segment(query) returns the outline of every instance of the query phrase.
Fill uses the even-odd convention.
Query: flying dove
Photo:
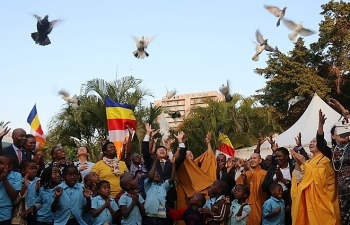
[[[224,95],[225,99],[226,102],[230,102],[232,99],[232,97],[230,93],[229,81],[227,79],[227,83],[226,87],[223,83],[220,89],[218,90]]]
[[[301,96],[295,96],[295,97],[288,100],[288,108],[287,113],[289,112],[290,106],[295,105],[296,103],[300,101],[305,100],[305,97]]]
[[[166,120],[166,117],[164,113],[161,113],[159,119],[159,132],[162,136],[162,142],[165,143],[167,142],[165,141],[169,138],[170,134],[169,128],[169,124]]]
[[[175,96],[176,94],[176,90],[175,89],[171,91],[170,92],[167,88],[166,98],[167,100]]]
[[[284,24],[291,30],[294,31],[288,35],[289,39],[294,42],[298,34],[300,34],[302,36],[308,36],[316,33],[316,32],[309,29],[303,28],[302,23],[303,22],[298,22],[300,23],[296,24],[292,21],[285,19],[283,19]]]
[[[284,7],[282,10],[275,6],[268,5],[264,5],[265,9],[267,10],[275,16],[279,18],[278,19],[276,26],[278,27],[280,24],[280,22],[284,17],[287,7]]]
[[[33,15],[36,17],[37,21],[37,30],[38,32],[31,33],[31,36],[35,43],[43,46],[51,44],[51,42],[48,36],[51,32],[53,28],[60,20],[54,20],[50,22],[48,20],[48,15],[46,15],[43,19],[37,15]]]
[[[136,38],[138,37],[133,36],[133,37],[135,41],[137,46],[137,50],[134,51],[133,54],[136,58],[143,59],[146,57],[150,56],[149,55],[145,50],[151,41],[153,41],[154,37],[146,37],[145,39],[143,35],[141,39]]]
[[[178,111],[174,111],[176,112],[170,112],[169,115],[172,119],[179,118],[181,117],[181,113]]]
[[[78,95],[74,95],[71,99],[69,93],[64,90],[62,90],[58,92],[60,93],[58,94],[62,95],[62,99],[71,104],[71,106],[75,109],[80,105],[80,101],[77,96]]]
[[[272,52],[274,51],[274,49],[268,45],[267,41],[269,40],[267,38],[265,41],[259,31],[258,29],[256,32],[256,38],[258,42],[257,44],[256,42],[256,52],[254,56],[253,55],[252,60],[257,61],[259,60],[259,56],[264,50]]]

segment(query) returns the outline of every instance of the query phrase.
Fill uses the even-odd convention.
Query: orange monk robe
[[[216,179],[216,159],[215,155],[212,150],[208,150],[193,161],[187,158],[177,171],[178,180],[177,189],[177,199],[176,208],[180,209],[188,205],[188,201],[191,196],[197,192],[205,193],[208,199],[207,192],[208,186],[211,186]],[[182,221],[177,221],[177,225],[182,225],[186,224]],[[198,166],[199,163],[201,167]]]
[[[251,211],[248,217],[247,224],[248,225],[258,225],[261,223],[262,213],[262,208],[263,204],[267,199],[267,193],[262,190],[261,186],[263,182],[266,175],[267,171],[264,170],[259,166],[253,170],[253,174],[251,171],[247,171],[246,174],[247,179],[246,184],[248,188],[249,186],[250,192],[250,197],[248,198],[248,202],[253,204],[251,206],[250,204]],[[236,184],[244,184],[243,174],[238,177]]]
[[[297,224],[310,225],[320,224],[327,225],[341,225],[341,220],[337,192],[335,172],[329,159],[321,154],[317,154],[308,162],[301,166],[304,170],[304,176],[299,184],[297,184],[295,176],[292,176],[292,186],[291,190],[292,204],[292,217],[293,225]]]

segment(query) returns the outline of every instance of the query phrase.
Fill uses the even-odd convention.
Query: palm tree
[[[79,97],[81,104],[77,109],[73,109],[69,104],[58,114],[52,119],[49,126],[50,130],[47,138],[52,140],[48,142],[47,150],[51,144],[52,145],[59,143],[66,147],[74,149],[78,146],[74,139],[80,140],[82,144],[87,145],[91,151],[92,158],[95,159],[101,149],[101,140],[106,140],[108,136],[106,111],[105,104],[105,97],[108,97],[120,103],[128,103],[132,108],[138,123],[136,130],[137,139],[142,140],[144,133],[144,126],[141,119],[144,118],[147,111],[142,105],[143,98],[146,96],[151,96],[151,92],[139,86],[143,81],[132,76],[128,76],[110,82],[97,78],[86,82],[81,88],[81,94]]]
[[[231,102],[220,102],[210,99],[205,99],[206,107],[192,107],[189,114],[185,119],[183,123],[179,128],[185,132],[188,137],[188,145],[191,151],[196,155],[198,155],[206,149],[204,139],[207,131],[212,131],[212,146],[217,147],[219,144],[217,140],[219,133],[219,127],[229,138],[235,148],[247,147],[255,144],[259,133],[265,134],[266,135],[274,131],[280,131],[280,128],[276,124],[272,117],[272,109],[264,107],[260,107],[254,97],[249,97],[245,98],[238,94],[233,94]]]

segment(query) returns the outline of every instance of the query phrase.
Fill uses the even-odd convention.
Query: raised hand
[[[321,109],[319,111],[319,126],[323,126],[327,118],[325,117],[325,113],[324,115]]]
[[[2,140],[5,135],[8,134],[11,129],[12,128],[5,127],[3,131],[1,132],[0,133],[0,140]]]
[[[107,207],[110,206],[111,201],[110,198],[111,197],[108,197],[105,202],[105,206]]]
[[[9,172],[7,164],[0,175],[0,181],[6,180]]]
[[[343,115],[347,110],[346,110],[344,106],[343,106],[336,100],[332,98],[330,98],[329,101],[329,105],[333,107],[339,112]]]
[[[273,213],[276,215],[280,213],[281,211],[281,207],[277,207],[279,208],[276,208],[276,211],[275,209]]]
[[[176,160],[176,157],[174,155],[170,160],[171,163],[174,164],[175,164]]]
[[[91,190],[89,188],[85,187],[84,186],[83,192],[83,196],[86,198],[90,198],[91,196]]]
[[[210,143],[211,139],[211,134],[212,134],[209,130],[207,134],[206,133],[205,141],[207,145]]]
[[[30,186],[29,185],[29,181],[30,183],[28,176],[28,174],[26,174],[23,181],[23,185],[26,187]]]
[[[128,128],[129,135],[134,135],[132,134],[136,131],[132,128],[128,126],[130,125],[126,125],[127,130]]]
[[[54,190],[56,198],[57,197],[61,196],[62,192],[63,192],[63,188],[61,187],[56,187]]]
[[[279,166],[277,166],[276,171],[276,178],[280,181],[282,181],[283,177],[283,175],[281,171]]]
[[[35,190],[38,191],[40,187],[40,180],[39,178],[36,182],[35,186]]]
[[[261,133],[259,133],[258,141],[257,145],[261,146],[264,142],[266,139],[264,138],[263,137]],[[272,139],[272,136],[271,137]]]
[[[297,136],[296,138],[295,136],[295,141],[297,146],[300,147],[298,146],[302,146],[301,141],[301,132],[299,132]]]
[[[185,133],[183,131],[179,131],[181,132],[178,132],[177,136],[176,134],[173,135],[177,138],[178,142],[183,142],[183,140]]]

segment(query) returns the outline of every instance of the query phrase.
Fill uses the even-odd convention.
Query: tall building
[[[170,115],[166,114],[166,120],[168,121],[170,128],[176,129],[181,123],[186,115],[189,113],[190,109],[194,106],[198,106],[205,107],[204,99],[209,98],[220,101],[224,100],[224,96],[216,91],[209,91],[205,92],[201,92],[184,94],[180,94],[176,95],[170,99],[165,101],[161,100],[155,100],[153,105],[157,106],[161,105],[166,108],[166,110],[170,112],[171,113],[179,112],[182,116],[179,118],[172,118]]]

